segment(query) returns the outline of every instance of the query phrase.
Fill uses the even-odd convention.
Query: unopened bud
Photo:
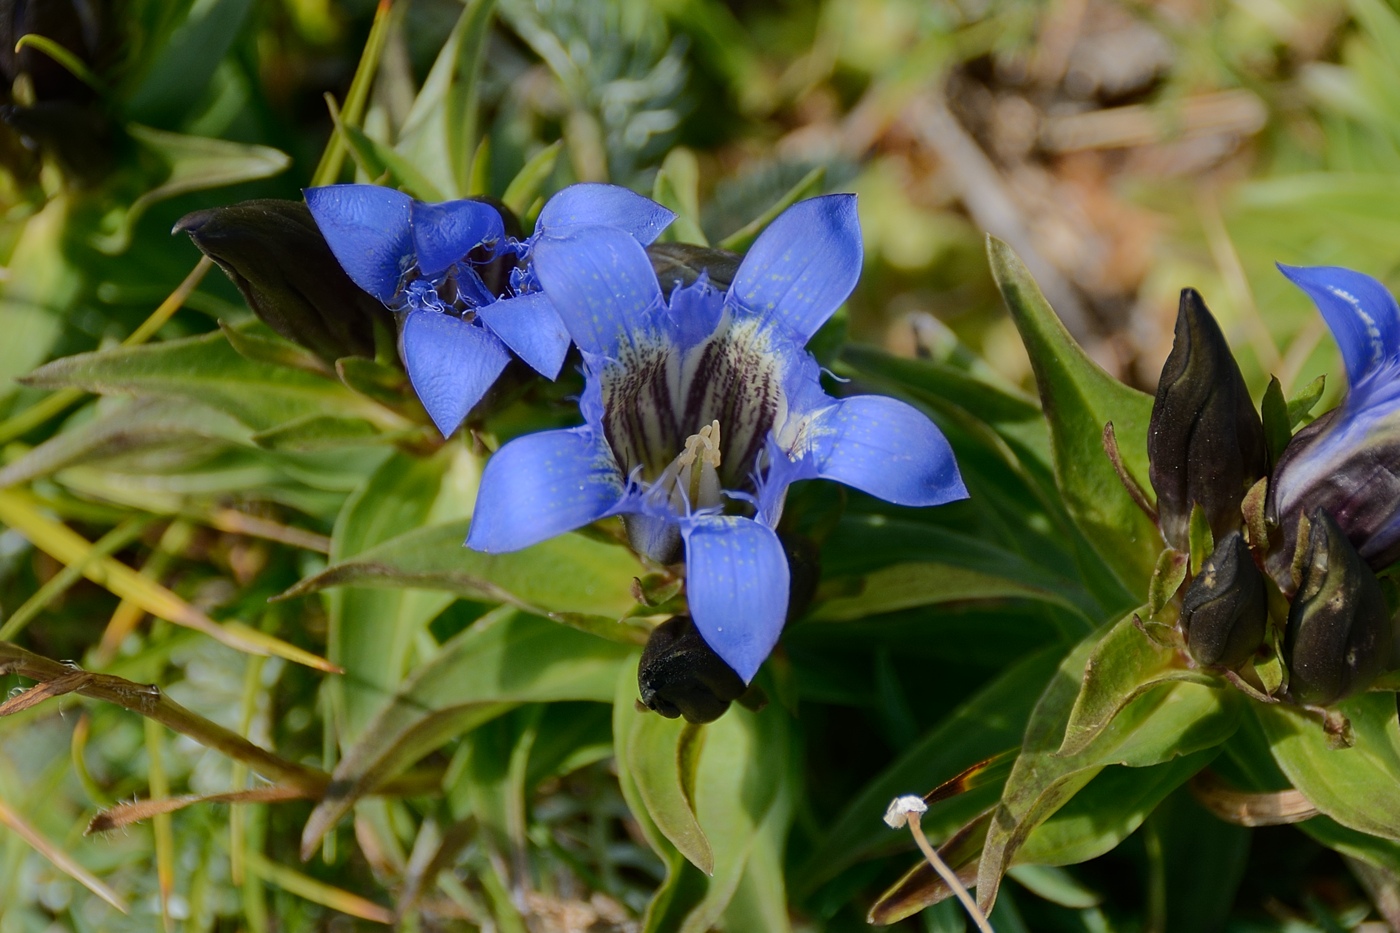
[[[1189,653],[1199,664],[1235,669],[1251,657],[1264,641],[1268,612],[1264,577],[1257,568],[1240,532],[1236,531],[1217,544],[1186,592],[1182,603],[1181,623]]]
[[[1268,460],[1263,426],[1235,360],[1215,320],[1196,290],[1182,290],[1173,346],[1162,371],[1149,424],[1148,446],[1150,480],[1157,494],[1161,529],[1168,544],[1181,551],[1189,547],[1189,524],[1192,507],[1199,503],[1217,541],[1241,526],[1240,502],[1251,485],[1267,472]]]
[[[690,723],[707,723],[718,719],[735,699],[739,699],[748,689],[742,679],[705,642],[689,616],[677,616],[657,626],[652,632],[644,649],[639,666],[638,683],[642,704],[665,717],[673,719],[682,716]]]
[[[1311,513],[1299,565],[1298,587],[1289,612],[1284,654],[1289,667],[1289,693],[1296,702],[1311,705],[1330,705],[1364,689],[1391,665],[1395,641],[1390,614],[1378,580],[1329,514],[1320,508]]]
[[[186,232],[197,246],[226,272],[257,316],[277,333],[304,346],[329,363],[346,356],[374,357],[374,320],[380,317],[392,327],[392,315],[381,303],[354,284],[338,263],[303,202],[262,199],[187,214],[176,225],[173,232]]]

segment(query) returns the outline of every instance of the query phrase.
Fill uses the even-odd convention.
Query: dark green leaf
[[[1142,488],[1149,488],[1146,435],[1153,399],[1115,380],[1089,359],[1057,318],[1019,258],[1002,241],[989,236],[988,247],[993,274],[1029,353],[1050,431],[1056,479],[1070,511],[1080,523],[1103,560],[1113,568],[1129,591],[1139,590],[1150,576],[1161,536],[1125,490],[1101,446],[1104,424],[1114,423],[1125,467]]]
[[[1276,463],[1291,438],[1293,423],[1289,413],[1289,407],[1283,396],[1282,387],[1277,377],[1271,377],[1261,403],[1261,413],[1266,443],[1269,453],[1270,463]]]

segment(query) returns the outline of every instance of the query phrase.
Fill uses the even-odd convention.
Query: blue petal
[[[1341,267],[1295,267],[1278,264],[1280,271],[1312,298],[1335,337],[1343,356],[1350,385],[1354,390],[1382,366],[1395,365],[1400,357],[1400,308],[1388,290],[1373,277]]]
[[[904,402],[881,396],[868,395],[845,398],[816,416],[809,428],[809,444],[803,467],[804,478],[823,478],[837,481],[899,505],[912,506],[933,506],[964,498],[968,495],[949,444],[937,427],[923,414]]]
[[[413,250],[410,217],[412,198],[398,191],[380,186],[347,184],[305,189],[303,194],[314,219],[336,258],[356,285],[385,303],[395,296],[401,275],[410,263]]]
[[[623,487],[610,453],[593,429],[586,427],[542,432],[518,438],[503,446],[488,462],[484,470],[466,546],[476,550],[494,553],[518,550],[589,523],[607,514],[622,496]]]
[[[405,321],[402,336],[403,356],[413,388],[433,421],[445,437],[451,435],[494,383],[510,359],[509,353],[499,339],[484,328],[444,313],[421,310],[410,312]]]
[[[413,236],[419,269],[427,277],[437,276],[483,243],[498,243],[503,241],[505,234],[502,218],[495,208],[486,203],[470,200],[458,200],[437,204],[413,203],[411,213]]]
[[[494,302],[480,308],[477,312],[478,318],[503,341],[519,357],[542,375],[552,380],[558,377],[570,343],[569,334],[548,298],[542,293],[537,292]]]
[[[567,187],[551,198],[542,209],[536,224],[537,232],[552,233],[570,225],[611,226],[624,230],[645,246],[653,242],[675,218],[676,214],[661,205],[628,189],[614,185],[595,183],[582,183]]]
[[[534,266],[542,286],[575,343],[585,352],[615,358],[620,348],[631,343],[634,335],[652,330],[654,312],[661,307],[661,295],[654,272],[642,245],[627,232],[615,227],[593,226],[572,226],[559,236],[545,235],[534,247]]]
[[[805,200],[790,207],[767,227],[745,256],[730,288],[730,297],[748,310],[780,321],[804,342],[824,324],[853,290],[861,271],[863,251],[855,194],[837,194]]]
[[[773,530],[752,519],[733,516],[710,516],[693,519],[685,526],[687,577],[687,597],[691,616],[707,644],[747,683],[752,679],[777,642],[785,621],[789,597],[789,567],[781,545]]]

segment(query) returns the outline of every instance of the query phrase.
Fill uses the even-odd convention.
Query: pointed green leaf
[[[523,215],[540,193],[546,181],[552,176],[563,144],[562,141],[556,141],[542,149],[529,159],[508,185],[501,199],[504,204],[519,217]]]
[[[627,740],[628,770],[647,811],[658,830],[696,867],[708,875],[714,872],[714,860],[710,844],[695,815],[690,797],[694,787],[695,769],[705,738],[703,729],[679,719],[666,719],[656,714],[637,710],[629,726],[632,733]]]
[[[492,555],[463,547],[470,521],[458,521],[415,529],[377,544],[298,583],[284,597],[300,596],[323,589],[344,586],[441,590],[474,600],[507,602],[543,616],[565,614],[602,619],[598,633],[617,641],[637,642],[644,631],[616,621],[638,606],[631,592],[631,580],[644,572],[630,550],[579,534],[563,534],[522,551]]]
[[[1281,384],[1277,378],[1272,375],[1261,403],[1261,415],[1270,462],[1275,464],[1291,438],[1292,426],[1287,403],[1284,398]]]
[[[1309,416],[1324,392],[1326,376],[1323,374],[1318,376],[1289,400],[1287,404],[1288,421],[1290,429],[1296,429]]]
[[[1126,469],[1144,489],[1150,488],[1145,441],[1153,399],[1113,379],[1085,354],[1058,319],[1020,260],[1004,242],[989,236],[988,249],[993,274],[1030,357],[1046,418],[1050,426],[1055,475],[1068,507],[1104,561],[1113,568],[1129,592],[1140,592],[1151,571],[1160,546],[1160,535],[1124,489],[1102,447],[1103,425],[1113,421]]]
[[[266,430],[303,416],[322,414],[374,416],[379,410],[334,381],[299,370],[247,359],[235,352],[222,333],[217,333],[141,346],[122,347],[64,357],[42,366],[24,378],[26,384],[49,389],[72,387],[102,394],[128,394],[192,400],[223,411],[255,430]]]

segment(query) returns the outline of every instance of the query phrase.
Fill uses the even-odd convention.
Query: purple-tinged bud
[[[1222,539],[1241,525],[1240,505],[1245,493],[1269,469],[1263,426],[1235,360],[1220,329],[1198,293],[1190,288],[1182,290],[1173,346],[1162,371],[1150,419],[1148,441],[1149,477],[1157,495],[1161,530],[1167,543],[1181,551],[1189,547],[1189,520],[1194,505],[1200,505],[1217,541]]]
[[[186,232],[197,247],[226,272],[257,316],[277,333],[309,349],[328,363],[349,356],[374,357],[374,320],[379,317],[392,329],[392,315],[381,303],[352,282],[331,251],[305,204],[296,201],[261,199],[190,213],[176,224],[173,232]]]
[[[1218,543],[1210,556],[1206,558],[1183,598],[1181,624],[1189,654],[1202,665],[1235,669],[1249,659],[1264,642],[1268,613],[1265,581],[1240,533],[1236,530]]]
[[[1364,689],[1393,664],[1395,637],[1391,616],[1379,583],[1332,517],[1322,509],[1313,510],[1301,535],[1298,586],[1290,608],[1283,652],[1289,671],[1289,695],[1298,703],[1319,706],[1331,705]]]
[[[1336,339],[1346,367],[1348,390],[1340,406],[1300,430],[1285,448],[1270,479],[1267,516],[1281,531],[1265,566],[1286,593],[1291,590],[1290,568],[1295,551],[1298,518],[1321,508],[1331,516],[1369,567],[1377,572],[1400,559],[1400,308],[1381,282],[1358,272],[1338,267],[1280,267],[1284,274],[1314,300]]]

